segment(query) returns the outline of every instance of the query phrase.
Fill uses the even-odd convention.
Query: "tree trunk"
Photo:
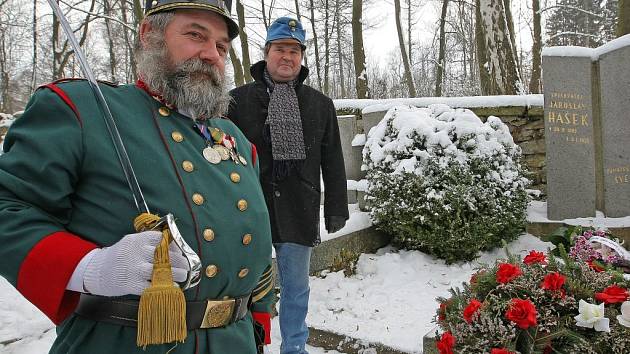
[[[127,70],[126,75],[126,83],[137,81],[137,73],[136,62],[134,58],[134,39],[130,37],[129,33],[129,29],[123,26],[123,33],[124,39],[126,46],[125,50],[130,69]],[[127,1],[122,1],[121,12],[121,18],[124,23],[128,23],[127,14],[128,9],[127,6]],[[135,14],[134,16],[134,24],[135,22]],[[137,26],[134,28],[138,28]],[[135,31],[134,34],[135,37]]]
[[[330,50],[330,40],[332,29],[329,29],[329,0],[325,0],[324,5],[324,17],[325,21],[324,30],[324,79],[323,92],[325,95],[329,95],[329,90],[330,86],[329,82]]]
[[[112,16],[110,0],[104,0],[103,2],[105,18],[105,24],[107,36],[108,48],[109,52],[110,80],[112,82],[117,82],[116,73],[117,61],[116,54],[114,50],[115,45],[113,37],[111,20],[108,18]]]
[[[30,93],[32,94],[35,90],[37,86],[37,69],[38,51],[37,49],[38,45],[37,10],[37,1],[33,1],[33,15],[32,19],[33,37],[33,46],[32,69],[31,78]]]
[[[354,59],[356,90],[357,98],[363,99],[369,97],[367,73],[366,69],[365,56],[362,31],[362,16],[363,4],[362,0],[353,0],[352,26],[353,48],[353,55]]]
[[[486,95],[512,95],[522,93],[522,85],[517,68],[515,51],[511,44],[505,11],[502,0],[476,0],[477,8],[477,20],[476,35],[478,60],[482,93]]]
[[[617,36],[620,37],[630,33],[630,0],[619,0],[618,7],[618,17]]]
[[[236,87],[241,87],[244,83],[244,79],[243,66],[234,49],[231,45],[229,51],[229,55],[234,71],[234,83]]]
[[[340,98],[346,98],[346,91],[344,75],[343,58],[343,54],[341,40],[342,33],[341,30],[341,18],[340,14],[341,10],[340,0],[335,0],[336,33],[337,49],[339,73]]]
[[[139,24],[140,24],[144,17],[143,8],[140,2],[140,0],[133,0],[134,23],[134,28],[139,28]]]
[[[404,68],[404,77],[407,84],[409,95],[411,97],[416,97],[416,92],[413,81],[410,67],[406,52],[401,23],[400,16],[401,9],[400,6],[400,0],[394,0],[395,10],[395,17],[398,36],[399,45]]]
[[[249,52],[249,43],[247,34],[245,30],[245,21],[244,8],[240,0],[236,2],[236,7],[238,19],[240,30],[240,39],[242,55],[242,69],[241,71],[244,75],[244,80],[248,83],[253,81],[250,71],[251,64]],[[236,70],[235,73],[236,76]]]
[[[265,7],[265,3],[264,0],[261,0],[261,7],[262,5],[261,11],[263,18],[263,23],[265,27],[265,31],[267,31],[269,26],[268,21],[266,15]]]
[[[300,11],[299,0],[295,0],[295,5],[297,20],[301,22],[302,22]],[[304,66],[308,68],[309,67],[308,62],[308,55],[305,54],[303,57],[304,62]],[[310,77],[311,76],[307,77],[306,82],[307,85],[310,85]]]
[[[411,5],[412,7],[411,1],[413,0],[407,0],[407,27],[408,49],[408,55],[410,63],[413,63],[412,50],[412,39],[411,35],[412,31],[412,16]]]
[[[529,93],[540,93],[541,85],[541,48],[542,44],[541,29],[541,14],[539,13],[540,9],[540,0],[532,0],[533,20],[533,34],[532,57],[533,61],[532,66],[532,74],[529,87]]]
[[[442,89],[443,79],[445,67],[445,59],[446,41],[445,28],[446,18],[448,11],[448,0],[443,0],[442,9],[440,20],[439,52],[438,61],[436,66],[437,68],[436,78],[435,97],[442,97]]]
[[[518,59],[517,52],[516,39],[514,25],[513,17],[511,11],[511,0],[503,0],[503,8],[504,8],[507,27],[509,31],[509,37],[514,53],[517,65],[517,71],[521,72],[520,62]]]
[[[313,0],[310,0],[310,6],[311,20],[313,36],[313,41],[315,52],[315,60],[317,77],[318,89],[322,91],[321,69],[320,67],[318,38],[316,29],[314,7]]]
[[[0,27],[0,112],[6,112],[8,113],[12,111],[11,97],[9,93],[10,79],[6,65],[8,61],[6,50],[6,38],[4,29]]]

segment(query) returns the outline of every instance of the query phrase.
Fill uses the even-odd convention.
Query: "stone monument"
[[[543,52],[545,131],[547,178],[547,212],[549,220],[557,220],[595,216],[595,210],[602,211],[606,217],[624,217],[630,215],[630,89],[630,34],[596,49],[573,47],[547,47]]]

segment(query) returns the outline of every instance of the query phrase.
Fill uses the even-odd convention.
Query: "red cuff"
[[[252,312],[253,319],[264,327],[265,331],[265,344],[267,345],[271,344],[271,317],[270,313],[262,312]]]
[[[17,285],[18,291],[56,324],[60,324],[65,318],[73,312],[78,302],[79,293],[66,290],[67,285],[77,265],[86,254],[97,247],[96,245],[68,232],[57,232],[45,237],[32,248],[22,263],[18,274]]]

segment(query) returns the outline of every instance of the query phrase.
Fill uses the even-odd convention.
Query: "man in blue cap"
[[[281,354],[303,354],[308,336],[308,330],[305,321],[308,308],[309,290],[309,264],[312,247],[320,243],[319,231],[320,203],[320,169],[324,187],[324,209],[325,227],[330,234],[342,229],[348,217],[346,179],[335,108],[331,99],[303,83],[308,75],[308,69],[301,65],[305,48],[305,31],[298,20],[288,17],[282,17],[273,22],[268,30],[264,52],[266,59],[253,65],[250,70],[255,81],[231,91],[233,99],[227,115],[257,148],[260,158],[261,173],[260,177],[270,217],[281,288],[279,316],[282,339]]]

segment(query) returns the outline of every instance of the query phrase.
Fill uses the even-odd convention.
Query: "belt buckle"
[[[213,328],[222,327],[228,325],[231,319],[235,305],[235,299],[227,299],[225,300],[208,300],[207,303],[202,323],[200,328],[206,329],[207,328]]]

